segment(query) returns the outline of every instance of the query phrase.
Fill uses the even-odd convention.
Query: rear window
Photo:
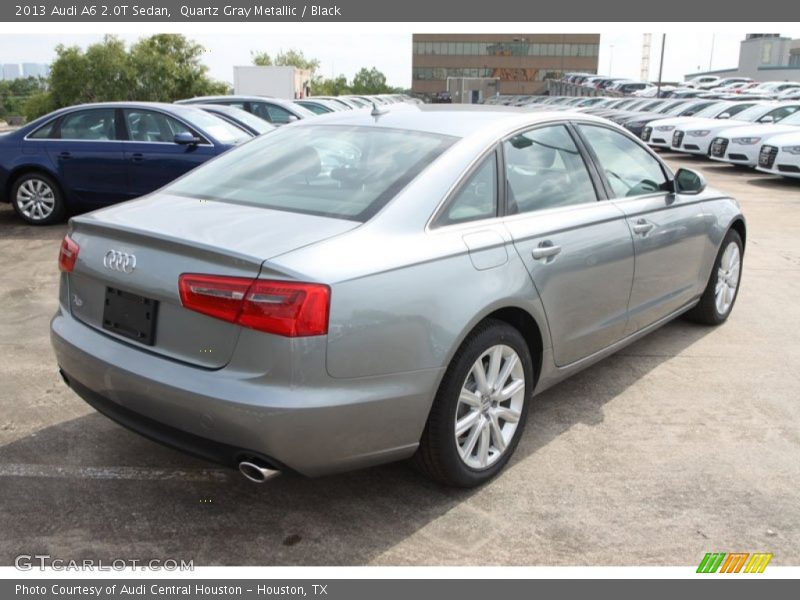
[[[166,192],[201,199],[260,206],[267,208],[364,222],[371,217],[453,143],[456,138],[428,133],[381,128],[314,125],[305,127],[288,127],[259,138],[191,172],[167,188]]]

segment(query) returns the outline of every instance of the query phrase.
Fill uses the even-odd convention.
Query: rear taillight
[[[70,238],[67,234],[63,240],[60,249],[58,261],[59,266],[59,270],[68,273],[73,271],[80,249],[79,245]]]
[[[250,328],[289,337],[315,336],[327,334],[330,296],[330,289],[327,285],[273,280],[266,280],[198,274],[182,274],[179,279],[179,290],[183,306],[191,310]]]

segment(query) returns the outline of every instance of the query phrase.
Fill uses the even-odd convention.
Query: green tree
[[[334,96],[348,94],[352,91],[345,75],[340,75],[334,78],[329,78],[315,77],[312,81],[311,88],[313,95],[325,95]]]
[[[25,106],[25,113],[29,120],[56,108],[87,102],[114,101],[125,100],[171,102],[178,99],[201,95],[227,93],[228,85],[208,79],[207,68],[200,61],[205,48],[179,34],[157,34],[139,41],[128,50],[122,40],[114,36],[106,36],[103,41],[89,46],[85,51],[76,46],[67,47],[60,45],[56,47],[56,59],[51,66],[48,91],[31,98]]]
[[[386,79],[385,75],[374,67],[370,69],[362,68],[354,76],[351,88],[353,93],[358,94],[373,94],[390,93],[394,89],[386,84]]]
[[[292,66],[301,69],[309,70],[313,73],[320,67],[320,62],[318,59],[306,57],[302,50],[291,49],[278,52],[274,59],[266,52],[251,52],[252,61],[254,65],[261,66]]]
[[[10,116],[20,116],[24,114],[24,107],[30,98],[46,90],[46,79],[35,77],[27,77],[6,81],[0,81],[0,118],[4,118]]]
[[[179,34],[157,34],[139,41],[131,49],[129,54],[135,80],[133,88],[136,100],[171,102],[178,99],[210,94],[227,93],[227,85],[210,81],[207,76],[207,67],[200,62],[204,49],[200,44],[194,42]]]
[[[271,56],[266,52],[255,52],[251,51],[251,56],[253,65],[260,66],[273,66],[273,62]]]

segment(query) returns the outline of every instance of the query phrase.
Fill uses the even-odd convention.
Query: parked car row
[[[135,102],[99,103],[64,108],[44,116],[14,131],[0,134],[0,200],[10,202],[18,215],[29,224],[43,225],[59,222],[76,209],[96,208],[144,195],[167,184],[208,160],[255,137],[291,123],[326,113],[354,110],[414,101],[404,95],[379,95],[375,96],[314,97],[295,101],[256,96],[214,96],[185,99],[172,104]]]

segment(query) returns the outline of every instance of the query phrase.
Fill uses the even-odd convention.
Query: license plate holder
[[[152,346],[155,342],[156,319],[158,308],[158,301],[112,287],[106,287],[102,327],[106,330],[146,345]]]

